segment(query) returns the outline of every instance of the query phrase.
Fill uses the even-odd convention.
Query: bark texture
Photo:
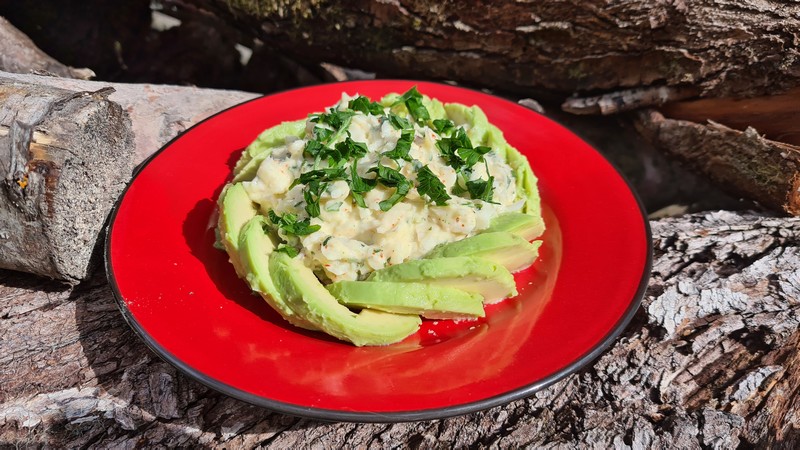
[[[89,275],[101,229],[112,206],[129,179],[135,166],[183,130],[215,112],[256,96],[242,92],[206,90],[187,87],[113,84],[60,78],[0,73],[0,183],[0,268],[25,271],[75,283]]]
[[[500,447],[689,448],[796,448],[800,443],[800,330],[800,220],[717,212],[653,221],[655,256],[653,276],[641,309],[622,337],[592,365],[528,399],[465,416],[443,420],[395,424],[323,423],[280,415],[224,397],[183,376],[151,353],[123,322],[101,273],[72,290],[18,273],[0,272],[0,414],[0,443],[18,445],[123,447],[180,446],[294,448]]]
[[[325,61],[376,71],[382,76],[447,79],[503,89],[544,90],[565,93],[661,85],[674,86],[694,85],[705,95],[723,96],[763,94],[798,85],[800,74],[798,31],[800,27],[800,4],[766,0],[702,0],[648,1],[638,0],[571,2],[536,2],[505,0],[470,3],[412,0],[333,2],[322,0],[168,0],[167,4],[233,17],[229,21],[252,32],[267,43],[303,61]]]
[[[0,267],[23,270],[42,275],[57,276],[73,281],[83,278],[88,274],[88,265],[106,215],[132,171],[133,141],[129,119],[120,106],[106,99],[107,91],[69,91],[0,78],[0,143],[2,192],[0,199]]]
[[[738,194],[755,200],[767,207],[794,215],[800,215],[800,147],[763,138],[754,128],[739,131],[709,120],[706,124],[666,118],[658,111],[647,110],[637,113],[637,128],[659,148],[678,157],[709,176],[717,183]]]

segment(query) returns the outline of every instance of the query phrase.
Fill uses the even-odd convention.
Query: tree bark
[[[796,448],[800,443],[800,396],[797,389],[800,378],[800,305],[800,220],[718,212],[652,221],[655,249],[654,273],[641,309],[623,335],[596,362],[532,397],[478,413],[443,420],[394,424],[325,423],[274,414],[218,394],[183,376],[150,352],[123,322],[102,273],[72,290],[14,272],[0,272],[0,419],[0,443],[60,447],[200,446],[234,448],[262,445],[267,448],[394,448],[406,446],[483,447],[710,448]]]
[[[730,192],[754,200],[777,211],[799,215],[795,167],[800,118],[796,105],[800,102],[800,47],[796,31],[800,29],[800,5],[782,2],[707,0],[662,2],[626,0],[610,5],[606,2],[523,2],[507,0],[470,5],[438,4],[416,0],[333,2],[304,0],[284,2],[225,0],[169,0],[180,12],[214,16],[303,62],[327,61],[377,72],[378,76],[445,79],[504,91],[533,93],[541,99],[562,102],[564,111],[579,114],[610,114],[658,106],[670,120],[658,123],[638,117],[638,126],[655,145],[680,158]],[[732,98],[761,97],[737,104]],[[709,99],[692,103],[697,96]]]
[[[268,44],[304,61],[325,61],[375,71],[384,76],[447,79],[500,89],[543,90],[565,94],[658,85],[695,87],[704,95],[722,96],[767,94],[798,85],[800,50],[795,31],[800,28],[800,5],[778,1],[734,0],[657,1],[626,0],[610,4],[606,2],[524,2],[508,0],[475,3],[468,6],[457,2],[438,3],[416,0],[334,2],[305,0],[278,2],[262,0],[168,0],[166,4],[228,17],[239,29],[247,29]]]
[[[800,215],[800,147],[764,138],[753,128],[739,131],[711,121],[706,124],[667,118],[658,111],[646,110],[637,114],[637,128],[660,149],[683,160],[701,172],[708,174],[715,182],[743,196],[756,200],[766,207],[794,215]]]
[[[256,95],[233,91],[202,90],[186,87],[114,84],[0,72],[0,175],[3,186],[0,196],[0,268],[26,271],[74,283],[89,276],[94,261],[93,256],[106,216],[129,179],[135,166],[187,127],[220,110]]]

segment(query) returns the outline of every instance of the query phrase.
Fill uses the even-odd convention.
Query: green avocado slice
[[[264,216],[257,215],[243,226],[239,240],[239,254],[240,262],[246,274],[246,278],[252,290],[259,293],[269,305],[285,319],[292,324],[299,327],[312,330],[319,329],[314,325],[302,317],[292,308],[285,301],[282,293],[275,285],[270,274],[269,265],[270,256],[274,252],[275,245],[271,237],[265,232],[264,227],[268,225],[267,220]]]
[[[483,233],[457,241],[439,245],[426,255],[425,259],[433,259],[445,257],[470,256],[484,258],[503,266],[512,273],[528,267],[538,258],[538,251],[541,241],[532,243],[521,237],[508,232]]]
[[[232,185],[227,185],[220,197],[219,202],[219,209],[220,213],[218,223],[218,228],[222,244],[229,255],[230,261],[234,267],[238,276],[243,279],[245,273],[237,253],[239,248],[239,236],[242,229],[246,223],[256,216],[257,212],[256,206],[251,200],[241,184],[234,184]]]
[[[398,342],[417,331],[421,323],[419,316],[391,313],[366,309],[356,313],[341,304],[323,287],[310,268],[306,267],[301,260],[292,258],[284,253],[274,252],[269,256],[269,271],[273,282],[281,297],[285,299],[288,305],[321,330],[337,338],[351,342],[357,346],[372,345],[386,345]]]
[[[513,170],[516,181],[518,195],[526,197],[526,202],[523,211],[527,214],[537,217],[541,217],[541,208],[539,192],[537,186],[538,181],[532,170],[526,157],[517,151],[513,146],[506,145],[506,161]]]
[[[241,172],[250,161],[257,155],[284,144],[287,137],[292,136],[300,138],[305,137],[306,124],[306,120],[302,119],[296,121],[284,122],[263,131],[243,152],[240,158],[234,166],[234,174]]]
[[[243,166],[240,171],[236,172],[232,181],[234,183],[238,183],[244,181],[252,181],[256,176],[261,163],[271,154],[271,148],[256,155]]]
[[[441,257],[443,258],[414,260],[391,266],[378,270],[369,275],[366,281],[383,282],[417,282],[431,285],[449,287],[479,294],[483,297],[483,304],[495,303],[508,297],[512,297],[517,295],[516,285],[513,276],[506,268],[487,259],[475,257]]]
[[[492,219],[488,228],[482,231],[482,233],[499,232],[508,232],[521,237],[528,241],[535,239],[543,233],[545,227],[543,221],[540,217],[522,213],[512,212],[508,212],[499,215]]]
[[[417,314],[430,319],[456,319],[484,317],[483,300],[479,294],[463,291],[455,288],[419,283],[356,281],[340,281],[327,286],[328,291],[341,303],[350,307],[367,308],[402,314]]]

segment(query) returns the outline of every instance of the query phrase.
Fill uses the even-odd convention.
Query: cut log
[[[70,289],[20,273],[0,272],[0,443],[10,446],[91,447],[128,447],[299,448],[396,448],[400,447],[505,448],[561,446],[565,448],[797,448],[800,443],[800,333],[798,329],[800,313],[800,218],[783,219],[718,212],[652,222],[655,247],[654,273],[641,309],[623,335],[596,362],[529,398],[470,415],[441,420],[387,425],[314,422],[274,413],[225,397],[184,376],[150,352],[124,323],[102,272],[80,286]]]
[[[117,197],[128,181],[135,166],[187,127],[220,110],[255,96],[244,92],[205,90],[187,87],[113,84],[0,72],[0,181],[4,185],[0,194],[0,268],[26,271],[70,282],[81,280],[90,274],[93,256],[106,217]]]
[[[697,87],[703,95],[721,96],[770,94],[800,84],[796,61],[800,56],[794,30],[800,29],[800,4],[754,0],[735,2],[660,2],[628,0],[613,3],[594,1],[573,3],[502,0],[467,6],[447,3],[435,4],[421,0],[326,2],[303,0],[292,2],[220,0],[169,0],[161,2],[179,9],[219,16],[239,30],[247,30],[268,44],[300,60],[310,62],[325,61],[374,71],[383,76],[445,79],[501,89],[543,90],[568,94],[577,91],[611,90],[660,85]]]
[[[44,275],[60,275],[72,281],[85,277],[98,235],[106,214],[123,188],[133,168],[133,138],[129,119],[120,106],[106,99],[109,91],[70,91],[16,82],[0,77],[0,141],[2,193],[0,197],[0,255],[0,268],[11,268]]]
[[[755,200],[767,207],[794,215],[800,215],[800,147],[763,138],[755,129],[749,127],[742,132],[712,121],[705,124],[668,118],[654,110],[638,112],[636,125],[643,135],[659,148],[683,160],[722,186],[735,193]],[[689,115],[692,106],[679,107],[683,113]]]

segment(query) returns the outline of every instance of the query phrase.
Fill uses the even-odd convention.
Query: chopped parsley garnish
[[[349,101],[348,106],[350,109],[364,113],[366,115],[370,114],[378,116],[384,114],[384,107],[376,102],[371,102],[369,98],[363,96],[359,96]]]
[[[322,114],[310,114],[310,121],[312,122],[330,125],[333,130],[338,131],[348,127],[353,115],[356,114],[352,111],[339,111],[334,108],[330,108],[328,113]]]
[[[313,170],[301,174],[293,183],[293,185],[302,184],[308,184],[314,181],[323,182],[327,182],[345,179],[346,175],[345,169],[342,167],[334,167],[330,168]]]
[[[315,181],[309,184],[303,191],[303,196],[306,203],[305,209],[310,217],[319,217],[320,213],[321,213],[319,203],[321,192],[325,189],[326,185]]]
[[[451,133],[455,128],[454,124],[451,120],[445,119],[434,119],[432,122],[432,128],[441,136]]]
[[[466,167],[471,167],[478,163],[484,161],[484,155],[491,151],[491,148],[486,146],[479,146],[474,148],[459,148],[456,152],[459,157],[463,162]]]
[[[368,172],[377,174],[376,180],[385,186],[390,187],[394,187],[403,182],[408,181],[405,176],[401,174],[398,170],[382,165],[379,162],[378,166],[369,169]]]
[[[415,185],[397,170],[379,163],[366,172],[375,174],[375,178],[360,177],[356,170],[357,161],[369,153],[366,143],[353,141],[348,130],[353,116],[358,112],[379,117],[382,122],[388,120],[393,128],[401,132],[394,149],[381,153],[402,166],[404,161],[409,162],[417,173],[416,189],[420,195],[432,204],[445,205],[452,195],[461,196],[468,192],[471,198],[492,202],[494,177],[464,182],[471,173],[474,165],[487,160],[483,157],[492,150],[489,146],[473,146],[463,127],[457,127],[451,119],[430,119],[430,115],[423,103],[423,97],[415,86],[397,98],[391,106],[404,105],[409,113],[406,117],[388,111],[381,104],[363,96],[352,98],[347,104],[348,109],[341,111],[334,106],[325,113],[311,114],[309,120],[316,124],[304,148],[303,155],[314,159],[312,170],[303,173],[292,183],[292,187],[301,184],[305,185],[302,192],[306,211],[310,217],[318,217],[320,213],[320,197],[334,180],[343,180],[347,182],[354,203],[361,208],[367,208],[364,196],[379,184],[395,190],[390,197],[379,204],[381,211],[388,211],[406,196]],[[457,182],[450,192],[429,167],[411,157],[409,153],[416,135],[414,122],[422,126],[428,124],[441,138],[435,143],[442,157],[457,172]],[[293,214],[279,218],[282,229],[291,235],[313,228],[307,220],[299,223]],[[329,168],[319,168],[321,161],[327,161]],[[335,206],[325,210],[338,210],[342,203]]]
[[[415,86],[399,97],[392,106],[404,104],[412,118],[418,123],[422,124],[430,119],[429,113],[422,102],[422,96]]]
[[[339,158],[346,160],[353,158],[357,159],[365,156],[368,152],[367,144],[354,141],[348,136],[344,141],[337,143],[335,147],[339,154]]]
[[[466,181],[466,185],[472,199],[477,199],[492,203],[493,203],[493,185],[494,177],[489,175],[488,180],[480,180]]]
[[[315,126],[313,130],[313,135],[315,139],[321,142],[329,142],[330,138],[334,135],[335,131],[331,129],[319,126]]]
[[[348,182],[351,192],[352,197],[357,205],[362,208],[366,208],[367,206],[362,195],[370,191],[376,186],[376,179],[369,179],[360,177],[357,173],[355,166],[354,165],[350,167],[350,172],[351,176]]]
[[[457,170],[465,166],[468,168],[472,165],[467,166],[458,153],[462,149],[473,149],[472,144],[462,126],[455,129],[451,137],[442,138],[437,141],[436,145],[439,149],[442,156],[448,163],[451,166]]]
[[[378,164],[378,166],[371,168],[368,172],[377,174],[376,180],[383,185],[387,187],[395,187],[396,189],[392,196],[388,199],[380,202],[379,206],[382,211],[388,211],[408,194],[412,185],[410,181],[398,171],[389,167]]]
[[[382,154],[394,160],[402,159],[410,162],[412,159],[409,155],[410,148],[415,136],[414,129],[409,130],[403,130],[400,137],[397,142],[396,147],[392,150]]]
[[[307,141],[303,151],[303,155],[319,160],[328,156],[332,151],[332,149],[326,146],[320,141],[312,139]]]
[[[402,200],[408,193],[411,187],[411,182],[406,179],[402,182],[397,185],[395,193],[388,199],[383,201],[379,202],[379,206],[382,211],[386,211],[390,210],[393,206]]]
[[[290,213],[288,213],[283,216],[279,215],[272,210],[269,210],[268,215],[271,222],[277,225],[279,229],[284,231],[286,234],[299,235],[307,235],[319,230],[321,225],[310,225],[310,217],[301,221],[297,221],[297,215]]]
[[[431,202],[433,202],[440,206],[446,205],[447,200],[451,198],[447,193],[445,186],[433,172],[426,165],[417,172],[417,190],[420,196],[428,196]]]
[[[388,118],[389,122],[395,129],[402,130],[409,129],[413,130],[412,124],[406,119],[398,115],[389,112]]]
[[[296,257],[299,253],[298,249],[294,247],[281,244],[274,250],[277,252],[281,252],[286,254],[292,258]]]

